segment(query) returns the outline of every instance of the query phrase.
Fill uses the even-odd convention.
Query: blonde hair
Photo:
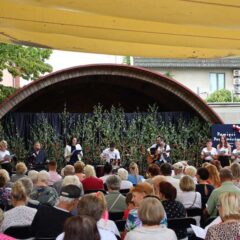
[[[92,176],[96,177],[96,173],[94,167],[90,165],[86,165],[84,169],[84,174],[85,172],[86,177],[92,177]]]
[[[195,191],[195,187],[196,187],[192,178],[193,177],[191,177],[187,175],[185,176],[184,176],[180,179],[180,183],[179,185],[181,190],[186,192]]]
[[[191,177],[195,177],[197,172],[197,169],[195,167],[191,166],[187,166],[185,169],[185,174]]]
[[[73,185],[77,186],[81,188],[81,184],[79,179],[78,177],[74,175],[75,176],[67,176],[63,179],[62,186],[62,187],[65,186],[69,185]]]
[[[135,162],[131,162],[129,166],[129,169],[131,173],[132,174],[136,176],[139,175],[139,170],[138,166]]]
[[[127,170],[123,168],[119,168],[117,172],[117,173],[121,180],[127,180],[128,178],[128,171]]]
[[[0,149],[2,149],[2,147],[7,147],[7,141],[3,140],[1,141],[0,142]]]
[[[148,225],[151,226],[155,225],[159,225],[164,216],[164,209],[161,202],[157,199],[153,197],[147,197],[141,201],[139,205],[138,212],[139,217],[144,225]]]
[[[27,168],[24,162],[20,162],[16,164],[16,173],[21,174],[25,174],[27,172]]]
[[[164,181],[166,181],[166,180],[165,176],[156,176],[152,179],[154,191],[155,195],[159,196],[159,184]]]
[[[229,219],[233,219],[240,220],[240,195],[239,193],[231,192],[225,192],[220,195],[219,200],[220,206],[222,211],[220,211],[220,215],[223,221],[225,221]]]
[[[230,168],[231,168],[231,171],[234,179],[239,179],[240,177],[240,167],[239,163],[233,163]]]
[[[2,209],[0,207],[0,226],[1,226],[4,219],[4,213]]]
[[[4,187],[6,184],[6,183],[10,181],[9,173],[4,169],[0,169],[0,187]]]
[[[216,166],[215,166],[211,164],[209,165],[207,165],[206,168],[208,170],[209,174],[209,179],[212,183],[215,186],[219,186],[220,184],[220,178],[219,173]]]
[[[11,193],[13,200],[18,201],[26,201],[27,197],[26,191],[24,186],[23,185],[20,181],[16,181],[13,186],[12,189]]]

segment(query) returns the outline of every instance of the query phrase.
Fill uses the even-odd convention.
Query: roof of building
[[[135,66],[150,68],[156,68],[160,67],[165,68],[233,68],[240,69],[240,58],[231,58],[211,59],[177,59],[157,58],[150,58],[134,57],[133,60]]]

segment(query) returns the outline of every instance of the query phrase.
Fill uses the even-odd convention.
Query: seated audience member
[[[85,165],[82,161],[78,161],[74,164],[75,174],[79,179],[79,181],[83,181],[81,180],[85,179],[84,169]]]
[[[128,207],[124,210],[124,214],[123,219],[127,219],[130,211],[135,208],[134,202],[132,201],[132,197],[133,197],[131,192],[130,192],[128,193],[127,193],[126,197],[125,202],[127,206]]]
[[[177,218],[186,217],[186,211],[182,203],[178,201],[176,201],[177,193],[176,188],[172,186],[172,184],[168,182],[161,182],[159,185],[159,196],[162,201],[162,204],[164,208],[167,215],[167,218]],[[183,230],[176,231],[176,234],[179,240],[180,239],[185,238],[187,235],[187,231],[183,229]]]
[[[62,170],[63,174],[63,178],[67,176],[71,176],[75,174],[75,170],[73,166],[71,165],[66,165]],[[61,179],[59,180],[53,184],[53,187],[57,192],[59,196],[61,190],[63,179]]]
[[[140,219],[142,223],[142,226],[135,229],[127,233],[125,240],[139,240],[146,239],[157,240],[162,239],[173,240],[177,240],[176,233],[175,235],[174,231],[165,227],[160,226],[160,222],[164,219],[164,213],[165,215],[164,209],[160,201],[157,199],[150,196],[144,199],[143,199],[139,205],[138,214]]]
[[[123,212],[126,208],[125,197],[119,192],[120,188],[120,185],[121,181],[119,177],[115,175],[114,175],[107,177],[106,183],[109,194],[107,195],[106,196],[107,207],[109,212]]]
[[[101,218],[102,217],[105,210],[103,201],[98,197],[96,196],[96,192],[95,194],[89,194],[85,195],[79,200],[78,207],[78,215],[81,216],[87,216],[91,217],[97,222],[97,226],[100,236],[101,240],[115,240],[117,239],[113,233],[112,232],[102,228],[102,227],[98,225],[98,223]],[[56,240],[63,240],[65,236],[63,235],[65,235],[63,232],[62,234],[58,236]]]
[[[2,225],[4,217],[4,213],[2,209],[0,209],[0,239],[3,240],[16,240],[16,239],[2,233],[1,234],[2,230]]]
[[[10,179],[9,174],[5,169],[0,169],[0,208],[2,208],[4,210],[8,207],[11,199],[11,188],[7,187],[7,183],[8,183]]]
[[[178,193],[177,200],[183,204],[186,209],[189,208],[202,208],[201,197],[200,193],[199,192],[195,192],[195,189],[196,187],[192,178],[193,177],[187,176],[185,176],[181,178],[180,183],[180,188],[182,192]]]
[[[92,217],[86,216],[82,215],[84,216],[77,216],[71,217],[67,219],[64,225],[64,234],[65,232],[64,240],[80,240],[78,239],[85,240],[101,240],[100,235],[97,227],[96,222]]]
[[[27,198],[26,206],[34,208],[38,209],[37,208],[39,207],[40,203],[39,201],[31,199],[30,196],[31,193],[33,189],[33,184],[30,178],[26,177],[19,179],[18,181],[22,183],[25,189]]]
[[[216,240],[239,239],[240,233],[240,195],[236,193],[232,192],[225,192],[227,193],[222,193],[219,197],[219,203],[218,207],[219,211],[219,214],[223,222],[223,223],[215,225],[212,226],[208,228],[207,234],[205,239],[208,240]]]
[[[126,224],[126,231],[130,231],[138,227],[142,226],[142,223],[138,215],[138,208],[140,203],[144,198],[145,196],[154,194],[153,193],[153,188],[149,183],[145,183],[145,182],[137,185],[131,189],[131,192],[133,196],[132,201],[134,202],[135,208],[130,211],[128,217]],[[162,219],[161,224],[166,226],[167,222],[166,216]]]
[[[151,183],[149,184],[153,184],[153,178],[159,175],[160,173],[160,169],[159,165],[152,163],[154,164],[150,164],[148,167],[147,171],[148,179],[146,179],[146,182]]]
[[[141,175],[139,175],[139,170],[138,166],[135,162],[131,162],[129,166],[130,175],[129,173],[128,177],[128,181],[132,182],[133,186],[134,185],[138,184],[144,181],[144,177]]]
[[[208,180],[209,184],[213,185],[215,189],[216,188],[217,188],[221,186],[221,183],[218,170],[216,166],[211,164],[209,164],[206,166],[206,170],[207,169],[209,173],[209,177]]]
[[[21,178],[26,177],[27,168],[25,164],[26,163],[20,162],[16,164],[16,174],[12,175],[11,178],[11,182],[15,182]]]
[[[207,180],[209,177],[209,173],[207,169],[205,168],[199,168],[197,171],[197,175],[196,175],[198,182],[198,184],[196,184],[196,192],[199,192],[201,194],[202,208],[203,209],[205,209],[207,201],[209,197],[214,189],[214,187],[212,185],[208,184]]]
[[[38,171],[34,170],[30,170],[27,175],[29,179],[30,178],[32,180],[33,186],[36,186],[38,179]]]
[[[153,178],[153,182],[154,194],[157,196],[159,196],[159,184],[164,181],[166,181],[166,178],[164,176],[158,175],[160,176],[157,176]]]
[[[44,170],[43,170],[38,173],[38,180],[36,185],[33,189],[30,195],[30,199],[31,198],[38,201],[42,204],[53,206],[54,206],[57,200],[58,196],[58,195],[55,189],[51,187],[48,186],[49,176],[48,172]]]
[[[238,163],[234,163],[231,165],[231,169],[233,177],[233,182],[236,187],[240,188],[240,164]]]
[[[79,199],[81,191],[78,186],[72,185],[67,185],[61,189],[59,200],[55,207],[49,206],[40,206],[33,220],[31,227],[35,238],[56,238],[63,230],[63,226],[66,219],[72,216],[70,212],[77,206]]]
[[[196,176],[197,170],[194,166],[187,166],[185,169],[185,175],[192,177],[193,180],[195,184],[197,184],[197,180]]]
[[[170,183],[176,188],[178,194],[180,192],[180,188],[179,183],[180,183],[179,179],[174,178],[171,176],[172,172],[172,166],[168,163],[163,163],[160,167],[160,171],[163,176],[165,176],[165,181],[169,182]]]
[[[2,230],[4,231],[10,227],[17,226],[25,226],[29,225],[30,226],[37,211],[36,209],[32,208],[26,206],[27,198],[26,192],[24,187],[20,181],[16,181],[18,182],[15,182],[12,188],[11,196],[12,200],[12,204],[14,208],[5,212],[4,214],[4,218],[2,226]]]
[[[228,192],[230,193],[231,192],[235,193],[240,194],[240,189],[233,184],[232,180],[233,178],[232,173],[228,168],[224,168],[220,170],[220,173],[221,187],[214,189],[207,202],[206,207],[207,213],[212,216],[217,216],[217,204],[219,200],[219,196],[223,193]]]
[[[100,179],[96,177],[96,173],[94,167],[90,165],[86,165],[84,170],[86,177],[82,182],[84,191],[85,192],[89,190],[103,190],[104,188],[103,181]]]
[[[103,182],[104,183],[105,183],[108,177],[111,176],[112,176],[112,172],[113,168],[111,164],[107,162],[104,166],[104,176],[100,177],[100,178]]]
[[[75,175],[71,175],[73,176],[67,176],[63,179],[62,186],[63,187],[69,185],[74,185],[79,187],[81,191],[81,196],[84,195],[83,187],[81,182],[80,182],[78,177]]]
[[[54,183],[62,179],[62,178],[57,172],[57,165],[56,161],[51,161],[48,163],[48,167],[49,179],[48,184],[49,186],[53,186]]]
[[[184,175],[183,170],[184,172],[184,165],[180,162],[176,162],[178,163],[173,164],[174,175],[173,177],[177,179],[181,179]]]
[[[120,177],[121,181],[120,188],[121,190],[126,189],[130,189],[132,186],[133,188],[133,186],[132,182],[131,182],[127,180],[128,178],[128,171],[123,168],[119,168],[117,171],[117,175]]]

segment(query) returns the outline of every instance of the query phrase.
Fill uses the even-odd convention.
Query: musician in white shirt
[[[212,140],[210,139],[208,139],[206,145],[206,147],[202,149],[201,156],[201,160],[202,158],[203,162],[209,162],[213,161],[217,159],[218,153],[216,148],[212,147]]]
[[[104,149],[100,156],[102,160],[103,160],[109,163],[113,166],[114,169],[118,168],[120,165],[121,158],[120,155],[119,151],[115,148],[115,143],[112,142],[110,145],[110,147],[105,149],[105,151]]]

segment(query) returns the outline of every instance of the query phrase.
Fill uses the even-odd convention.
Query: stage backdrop
[[[215,124],[211,126],[211,134],[213,142],[213,146],[216,147],[219,142],[220,138],[221,135],[225,135],[227,138],[227,140],[232,147],[233,150],[235,147],[235,142],[236,140],[240,140],[240,124]]]

